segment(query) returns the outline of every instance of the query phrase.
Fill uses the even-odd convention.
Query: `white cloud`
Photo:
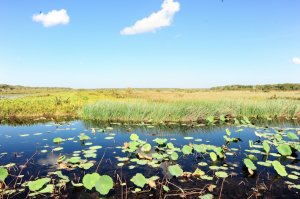
[[[295,64],[299,64],[300,66],[300,58],[294,57],[292,60],[293,63]]]
[[[42,23],[44,27],[49,27],[59,25],[64,25],[69,23],[70,19],[70,18],[68,15],[66,10],[64,9],[60,9],[62,10],[53,10],[49,12],[46,14],[42,13],[33,15],[32,18],[33,21]]]
[[[123,35],[131,35],[149,32],[154,32],[158,29],[162,27],[166,27],[171,25],[173,17],[174,17],[175,13],[179,11],[180,10],[180,6],[179,2],[175,2],[172,0],[164,0],[161,7],[162,9],[157,12],[153,13],[149,16],[135,22],[135,24],[129,27],[124,28],[120,33]]]

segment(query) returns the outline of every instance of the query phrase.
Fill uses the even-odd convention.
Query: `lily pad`
[[[103,195],[107,195],[109,192],[113,187],[113,181],[111,177],[106,175],[102,175],[98,180],[95,185],[96,190],[101,194]]]
[[[217,160],[217,156],[214,152],[210,152],[210,157],[212,161],[216,161]]]
[[[272,162],[272,164],[277,173],[281,176],[286,176],[288,175],[285,169],[285,167],[278,161],[276,160]]]
[[[290,140],[298,140],[299,139],[297,135],[295,133],[289,132],[287,135]]]
[[[254,164],[250,159],[246,158],[244,159],[244,163],[248,169],[255,170],[256,170],[256,166]]]
[[[218,171],[214,173],[216,174],[215,175],[220,178],[224,178],[228,177],[228,174],[226,172],[222,171]]]
[[[177,164],[178,165],[173,165],[168,167],[168,170],[172,176],[174,176],[178,177],[182,175],[183,171],[179,165]]]
[[[38,190],[42,189],[43,186],[50,182],[51,179],[49,178],[43,178],[41,179],[40,179],[33,181],[28,182],[28,186],[30,191],[38,191]]]
[[[278,152],[282,155],[285,156],[290,156],[292,153],[292,151],[289,145],[285,144],[280,144],[277,148]]]
[[[148,182],[148,181],[144,176],[143,174],[139,173],[138,173],[133,177],[132,177],[130,181],[132,182],[137,186],[143,188],[145,184],[149,183]]]
[[[179,157],[177,153],[175,152],[173,152],[170,156],[170,158],[174,161],[178,160],[178,156]]]
[[[192,153],[192,147],[188,146],[189,145],[184,145],[182,149],[182,151],[184,155],[188,155]]]
[[[168,141],[167,139],[163,138],[157,138],[152,141],[155,141],[158,145],[162,145]]]
[[[63,139],[59,137],[57,137],[53,139],[53,142],[58,144],[59,143],[63,142]]]
[[[130,140],[135,141],[139,140],[139,136],[136,134],[131,134],[130,136]]]
[[[91,174],[86,174],[83,178],[83,184],[86,189],[91,190],[93,189],[100,178],[100,175],[98,173],[95,173]]]
[[[148,144],[143,145],[141,149],[143,152],[149,152],[151,149],[151,145],[147,143]]]
[[[6,169],[2,167],[0,167],[0,182],[4,182],[7,177],[8,177],[8,173],[7,169]]]
[[[265,141],[267,140],[263,141],[263,147],[267,154],[268,153],[270,152],[270,147],[267,141]]]

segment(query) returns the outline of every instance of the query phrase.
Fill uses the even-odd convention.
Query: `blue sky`
[[[300,1],[294,0],[253,0],[249,1],[233,0],[201,0],[169,0],[167,8],[162,8],[163,0],[90,0],[86,1],[72,0],[2,0],[0,8],[0,83],[34,86],[57,86],[81,88],[166,87],[193,88],[202,88],[220,85],[237,84],[256,84],[294,82],[300,84]],[[55,19],[47,17],[49,23],[43,21],[50,11],[61,11],[63,8],[66,12]],[[134,26],[136,22],[143,19],[142,23]],[[131,28],[124,33],[124,28]]]

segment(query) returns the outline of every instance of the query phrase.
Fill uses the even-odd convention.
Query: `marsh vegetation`
[[[270,91],[266,92],[249,90],[227,91],[204,89],[124,89],[108,89],[86,90],[50,88],[18,88],[2,90],[0,96],[13,95],[18,95],[19,97],[11,99],[4,98],[0,100],[0,118],[5,120],[14,119],[30,119],[67,117],[89,119],[123,121],[132,121],[136,122],[147,121],[163,122],[170,121],[174,122],[181,121],[185,122],[190,121],[201,121],[205,120],[209,117],[214,117],[218,118],[226,116],[240,118],[244,116],[249,118],[268,119],[297,119],[300,114],[300,91]]]

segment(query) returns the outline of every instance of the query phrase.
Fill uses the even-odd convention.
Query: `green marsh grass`
[[[291,117],[298,116],[300,112],[300,105],[299,101],[283,100],[254,101],[248,100],[230,100],[208,101],[195,100],[191,101],[182,101],[160,102],[141,100],[131,100],[109,101],[105,100],[103,101],[98,101],[97,103],[84,106],[80,114],[82,118],[86,119],[107,120],[134,121],[138,121],[151,120],[156,122],[165,121],[195,121],[200,117],[205,118],[209,116],[217,116],[230,114],[237,116],[257,117],[265,118],[279,116],[284,116]]]

